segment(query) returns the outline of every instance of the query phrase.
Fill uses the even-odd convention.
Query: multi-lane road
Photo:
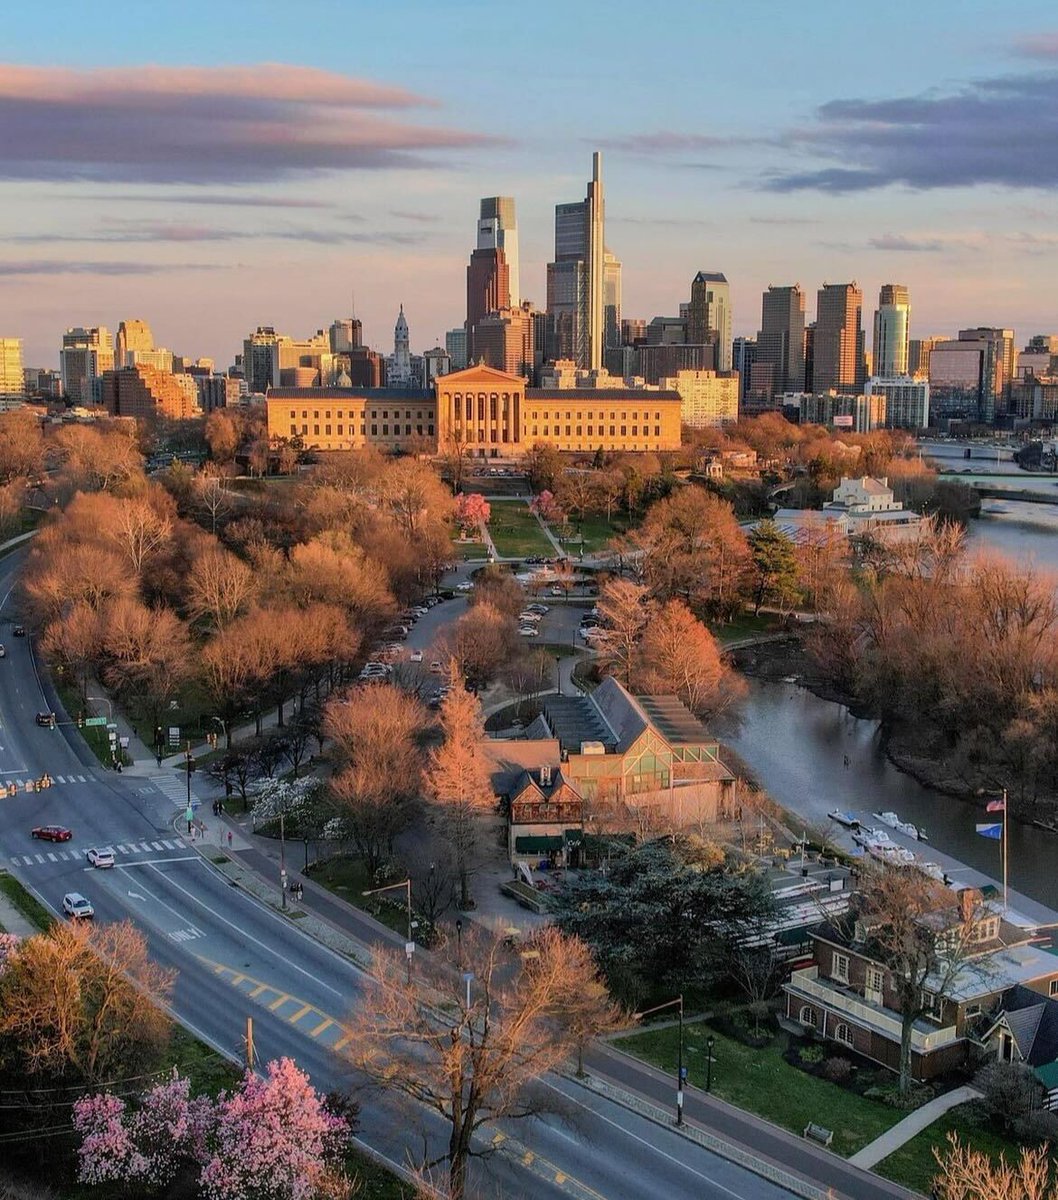
[[[21,554],[0,561],[0,638],[8,652],[0,662],[0,783],[22,783],[16,796],[0,798],[0,862],[57,912],[64,892],[81,891],[94,903],[97,921],[132,920],[146,935],[153,958],[176,971],[173,1015],[210,1045],[230,1056],[242,1056],[246,1016],[254,1017],[255,1046],[260,1060],[288,1054],[306,1069],[319,1088],[356,1091],[362,1106],[362,1140],[394,1162],[405,1163],[441,1153],[445,1131],[437,1116],[401,1102],[392,1094],[363,1090],[340,1058],[342,1040],[355,1018],[364,978],[357,968],[242,891],[235,889],[181,836],[184,782],[176,774],[152,769],[119,775],[101,768],[63,713],[46,676],[38,669],[30,639],[12,637],[13,588]],[[653,1123],[560,1077],[549,1077],[538,1086],[564,1115],[483,1130],[482,1147],[493,1143],[497,1152],[476,1163],[471,1176],[474,1194],[631,1200],[657,1196],[728,1200],[779,1200],[789,1193]],[[31,840],[31,827],[53,821],[70,826],[73,841],[56,845]],[[112,847],[117,861],[113,870],[92,870],[83,855],[91,845]],[[26,792],[23,784],[47,771],[56,782],[44,792]],[[35,713],[51,708],[61,715],[56,729],[37,727]]]

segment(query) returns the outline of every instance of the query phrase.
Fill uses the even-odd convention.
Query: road
[[[153,763],[120,776],[100,768],[68,719],[55,729],[37,728],[33,716],[40,709],[62,710],[48,680],[38,673],[30,640],[11,637],[12,589],[21,553],[0,561],[0,635],[8,654],[0,663],[0,780],[26,781],[49,771],[56,783],[51,789],[0,799],[0,860],[54,911],[67,890],[84,891],[102,922],[130,918],[146,935],[153,959],[177,971],[172,1007],[177,1018],[210,1045],[229,1055],[242,1056],[246,1016],[252,1015],[259,1059],[293,1056],[320,1089],[360,1089],[336,1052],[362,992],[364,976],[350,964],[226,881],[182,838],[179,819],[184,806],[184,782],[175,773],[153,770]],[[781,1200],[787,1192],[611,1102],[555,1076],[540,1085],[566,1110],[568,1121],[550,1117],[485,1130],[481,1143],[498,1151],[473,1165],[470,1186],[480,1196],[637,1200],[654,1195],[722,1200]],[[396,1163],[440,1152],[444,1131],[439,1118],[376,1091],[360,1091],[363,1140]],[[67,823],[74,831],[73,842],[56,846],[31,841],[29,828],[47,822]],[[91,844],[114,848],[118,865],[111,871],[87,868],[82,853]]]

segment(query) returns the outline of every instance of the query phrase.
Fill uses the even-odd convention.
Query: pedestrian
[[[191,835],[193,831],[193,824],[191,820],[187,820],[187,831],[188,835]]]
[[[229,851],[232,847],[233,841],[233,835],[231,830],[229,829],[227,833],[227,839]]]

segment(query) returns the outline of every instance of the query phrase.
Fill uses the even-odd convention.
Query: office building
[[[862,293],[854,281],[848,284],[825,284],[818,290],[813,352],[812,391],[823,394],[831,390],[855,393],[862,389],[865,377],[862,320]]]
[[[373,446],[390,451],[407,448],[413,439],[428,438],[440,447],[455,438],[478,458],[513,458],[522,455],[537,441],[549,442],[562,451],[658,451],[679,449],[681,400],[677,392],[602,387],[526,388],[524,378],[477,364],[436,379],[432,390],[381,388],[272,389],[267,397],[268,437],[300,438],[308,450],[350,450]]]
[[[874,318],[874,329],[872,375],[882,378],[898,378],[908,374],[908,363],[910,312],[909,292],[906,286],[899,284],[884,284],[880,290],[878,306]]]
[[[25,390],[25,383],[22,359],[22,339],[13,337],[0,337],[0,395],[5,397],[22,396]]]
[[[490,313],[479,320],[474,331],[474,361],[483,363],[506,373],[531,378],[534,370],[534,312],[527,303],[516,309],[504,309]]]
[[[466,276],[466,327],[468,360],[475,363],[482,355],[476,343],[476,326],[487,314],[509,309],[507,298],[510,294],[509,273],[504,251],[499,248],[477,248],[472,253]]]
[[[756,343],[755,361],[751,375],[751,391],[755,394],[763,394],[765,388],[768,397],[785,392],[799,392],[805,388],[805,313],[804,294],[798,284],[790,286],[769,286],[762,299],[762,320]]]
[[[339,386],[374,388],[383,386],[386,378],[386,363],[381,354],[369,348],[361,346],[335,356],[335,384]]]
[[[933,335],[927,338],[917,339],[909,339],[908,362],[908,374],[916,378],[928,378],[929,372],[929,360],[932,349],[938,344],[948,340],[947,335]]]
[[[155,350],[153,335],[147,322],[140,318],[120,321],[116,337],[114,365],[118,368],[134,364],[134,360],[128,357],[130,352],[150,352]],[[147,365],[157,365],[144,359],[140,359]]]
[[[1014,330],[988,327],[959,330],[958,340],[982,345],[984,352],[984,361],[982,369],[980,420],[990,424],[996,417],[1006,416],[1010,384],[1016,375],[1017,355]]]
[[[692,280],[690,298],[687,310],[687,342],[694,344],[715,343],[717,347],[716,354],[717,370],[728,373],[732,368],[732,319],[729,284],[722,273],[699,271]]]
[[[873,395],[830,392],[824,393],[784,394],[782,402],[784,409],[797,409],[799,423],[825,426],[833,430],[860,433],[867,433],[886,424],[886,396],[882,392]]]
[[[63,394],[62,377],[59,371],[44,368],[26,367],[23,371],[23,385],[27,397],[54,400],[61,399]]]
[[[445,336],[445,346],[451,360],[453,370],[462,370],[468,365],[467,348],[467,336],[466,327],[449,330]]]
[[[498,249],[503,252],[508,274],[508,285],[506,293],[500,297],[494,308],[518,308],[521,304],[518,235],[515,202],[512,197],[499,196],[481,199],[480,204],[476,248],[480,250]]]
[[[198,394],[198,404],[203,412],[208,413],[216,409],[237,406],[241,400],[241,381],[236,378],[216,374],[200,375],[196,374],[190,377],[195,378]]]
[[[734,372],[684,370],[659,381],[662,391],[675,391],[681,398],[681,419],[684,425],[697,429],[720,426],[724,423],[737,421],[739,413],[740,390],[738,374]]]
[[[332,350],[330,333],[320,329],[308,339],[296,340],[287,335],[277,333],[273,326],[260,326],[250,338],[244,340],[243,347],[242,365],[249,392],[257,394],[266,392],[269,387],[280,385],[283,370],[299,368],[311,368],[317,372],[322,383],[331,383],[336,376],[334,355]]]
[[[601,173],[601,152],[593,154],[593,170],[584,201],[557,205],[555,212],[555,260],[547,265],[548,358],[571,358],[580,366],[592,369],[602,368],[604,346],[604,284],[605,280],[604,197]]]
[[[986,348],[984,344],[964,339],[940,341],[932,346],[929,358],[929,381],[931,417],[935,423],[957,420],[977,422],[982,419],[984,382],[986,372]]]
[[[421,372],[420,386],[425,390],[431,389],[436,379],[451,372],[452,366],[450,357],[446,349],[438,346],[424,352],[421,358],[422,367]]]
[[[181,419],[198,415],[199,391],[193,376],[168,374],[151,367],[141,365],[109,370],[102,375],[100,400],[111,415],[123,417]]]
[[[651,319],[645,329],[645,345],[684,345],[689,343],[687,317],[681,314],[680,316],[657,316]]]
[[[924,429],[929,425],[930,405],[930,389],[928,381],[905,376],[893,378],[872,377],[867,381],[865,392],[868,396],[884,395],[886,403],[884,424],[886,428],[894,428],[915,431]]]
[[[716,371],[715,344],[642,344],[636,351],[636,375],[641,376],[647,385],[658,385],[661,379],[673,376],[682,370],[701,371]]]
[[[362,344],[362,323],[354,317],[336,319],[330,326],[328,332],[329,347],[332,353],[337,354],[360,348]]]
[[[60,365],[64,394],[72,406],[93,404],[98,386],[95,382],[107,371],[114,369],[114,349],[112,337],[108,329],[102,326],[90,328],[79,327],[70,329],[64,334],[60,354]]]
[[[752,369],[756,361],[757,349],[757,339],[748,337],[738,337],[733,339],[732,348],[732,367],[740,376],[740,399],[745,397],[750,380]]]
[[[622,264],[609,250],[605,250],[603,268],[603,335],[604,351],[621,345]]]

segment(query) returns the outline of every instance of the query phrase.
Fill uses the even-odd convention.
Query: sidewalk
[[[924,1104],[855,1154],[848,1161],[858,1167],[871,1168],[905,1144],[950,1110],[972,1100],[981,1098],[982,1093],[972,1086],[967,1085],[955,1089]]]
[[[0,891],[0,930],[23,938],[35,936],[39,931],[23,914],[4,893]]]

